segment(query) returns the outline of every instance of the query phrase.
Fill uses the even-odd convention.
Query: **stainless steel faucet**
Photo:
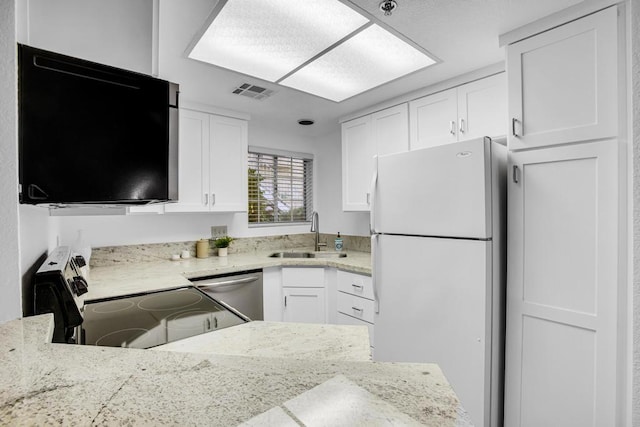
[[[320,247],[323,246],[327,247],[327,243],[320,243],[319,238],[319,216],[317,212],[318,211],[313,211],[312,216],[311,228],[310,232],[315,232],[315,244],[314,251],[320,251]]]

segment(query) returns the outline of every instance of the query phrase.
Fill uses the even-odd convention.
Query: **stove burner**
[[[103,336],[96,340],[95,345],[98,346],[125,347],[144,348],[153,345],[153,339],[148,329],[138,328],[128,328],[111,332]],[[145,341],[151,341],[146,344]]]
[[[104,314],[108,313],[112,313],[125,310],[135,306],[135,302],[124,300],[116,300],[112,301],[107,301],[100,303],[92,305],[91,310],[96,313],[100,313]]]
[[[167,298],[167,296],[160,293],[145,298],[137,304],[140,309],[148,311],[173,311],[191,306],[199,303],[203,298],[203,296],[192,292],[177,292],[171,295],[171,298]]]

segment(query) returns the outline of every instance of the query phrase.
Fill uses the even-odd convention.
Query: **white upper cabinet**
[[[243,212],[247,210],[247,162],[248,140],[248,125],[247,121],[233,118],[210,115],[210,210],[220,212]]]
[[[508,140],[509,150],[516,150],[617,136],[617,52],[617,7],[610,8],[507,46],[507,65],[510,127]]]
[[[410,127],[410,150],[446,144],[484,136],[501,136],[506,134],[506,85],[504,73],[492,76],[414,100],[409,103]]]
[[[492,137],[503,136],[507,134],[507,113],[506,77],[505,72],[463,85],[457,88],[458,121],[457,125],[458,141],[488,136]]]
[[[406,104],[401,104],[342,124],[342,171],[343,211],[368,211],[370,207],[370,188],[373,171],[373,157],[377,154],[389,154],[408,150],[408,110]]]
[[[179,169],[179,203],[165,205],[166,212],[232,212],[245,211],[247,207],[246,161],[248,136],[247,131],[248,126],[247,121],[183,109],[180,112]]]
[[[408,107],[406,103],[371,114],[372,133],[372,137],[375,143],[376,154],[381,155],[408,151],[409,132],[408,121]]]
[[[456,123],[457,121],[457,93],[455,88],[418,99],[410,102],[410,146],[411,150],[444,144],[457,141]]]
[[[369,211],[370,188],[370,178],[373,168],[373,157],[376,153],[375,144],[372,138],[371,116],[366,116],[342,124],[342,185],[343,211]]]

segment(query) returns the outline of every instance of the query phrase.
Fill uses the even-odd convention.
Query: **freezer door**
[[[473,140],[378,157],[377,177],[374,183],[374,202],[372,208],[372,223],[375,232],[393,234],[487,238],[491,238],[491,201],[492,191],[491,154],[492,144],[489,138],[482,138]]]
[[[375,348],[374,361],[437,363],[442,370],[476,426],[490,425],[490,397],[492,376],[495,386],[499,384],[498,373],[491,370],[492,318],[491,242],[487,241],[399,236],[379,235],[376,241],[376,263],[374,267],[374,282],[379,300],[379,310],[374,319]]]

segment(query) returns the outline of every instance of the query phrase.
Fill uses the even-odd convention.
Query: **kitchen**
[[[7,266],[7,282],[3,284],[7,297],[3,312],[7,320],[20,316],[20,290],[15,287],[16,277],[22,277],[44,253],[56,246],[58,235],[62,244],[71,244],[79,228],[83,229],[92,246],[100,247],[142,243],[154,243],[193,240],[204,236],[212,225],[228,225],[230,235],[241,237],[306,233],[309,229],[308,225],[260,229],[247,227],[243,214],[129,216],[97,217],[48,217],[48,211],[21,205],[16,213],[16,204],[3,203],[3,218],[8,218],[3,258]],[[103,5],[98,9],[84,10],[74,3],[72,13],[59,6],[46,5],[42,2],[19,2],[16,6],[18,40],[53,50],[73,49],[67,53],[152,74],[156,65],[163,77],[180,81],[185,97],[207,89],[190,87],[187,82],[201,80],[203,68],[184,68],[160,55],[155,66],[151,47],[155,42],[150,35],[153,24],[149,18],[149,2],[135,11],[129,5],[125,15],[117,13],[116,8]],[[251,115],[249,135],[260,136],[260,140],[252,144],[298,152],[309,152],[315,154],[317,171],[316,206],[322,217],[322,232],[361,236],[368,236],[368,214],[364,212],[343,212],[339,193],[334,190],[341,187],[340,136],[336,121],[325,120],[331,132],[298,130],[297,119],[309,117],[316,119],[318,130],[323,123],[323,117],[315,114],[313,109],[321,100],[298,100],[303,95],[295,92],[293,105],[302,106],[290,125],[276,121],[268,113]],[[160,28],[165,28],[163,18],[172,21],[178,18],[188,21],[208,15],[209,2],[198,2],[199,8],[184,10],[175,7],[159,17]],[[192,34],[177,35],[160,31],[160,49],[170,46],[172,55],[180,58],[185,45],[190,42],[196,29],[192,29]],[[388,90],[374,98],[372,93],[365,94],[361,106],[366,107],[378,104],[408,91],[394,82]],[[255,106],[247,100],[242,103],[204,93],[203,98],[217,100],[214,105],[238,111],[246,111]],[[463,73],[444,74],[443,65],[433,69],[433,85]],[[122,22],[120,27],[101,25],[90,17],[95,13],[103,19],[107,17]],[[98,33],[92,43],[79,43],[78,31]],[[226,84],[223,75],[215,75],[216,85],[233,87],[241,83],[237,78]],[[347,117],[361,109],[349,105],[348,101],[339,117]],[[30,6],[28,31],[20,22],[27,12],[25,4]],[[16,200],[15,190],[11,187],[2,200]],[[2,173],[17,173],[15,164],[9,163]],[[3,175],[3,182],[15,182],[15,176]],[[503,59],[495,57],[485,66],[489,67]],[[285,109],[283,105],[276,104],[267,108],[275,110]],[[509,30],[528,23],[524,21],[504,29]],[[627,413],[632,409],[631,392],[629,398]],[[278,102],[277,94],[271,99],[263,102]],[[632,335],[630,326],[628,331],[619,333]],[[172,3],[160,2],[161,8]],[[15,253],[20,253],[20,259],[16,260]],[[634,11],[632,2],[626,4]],[[395,16],[402,16],[400,8]],[[416,87],[429,86],[423,83]]]

